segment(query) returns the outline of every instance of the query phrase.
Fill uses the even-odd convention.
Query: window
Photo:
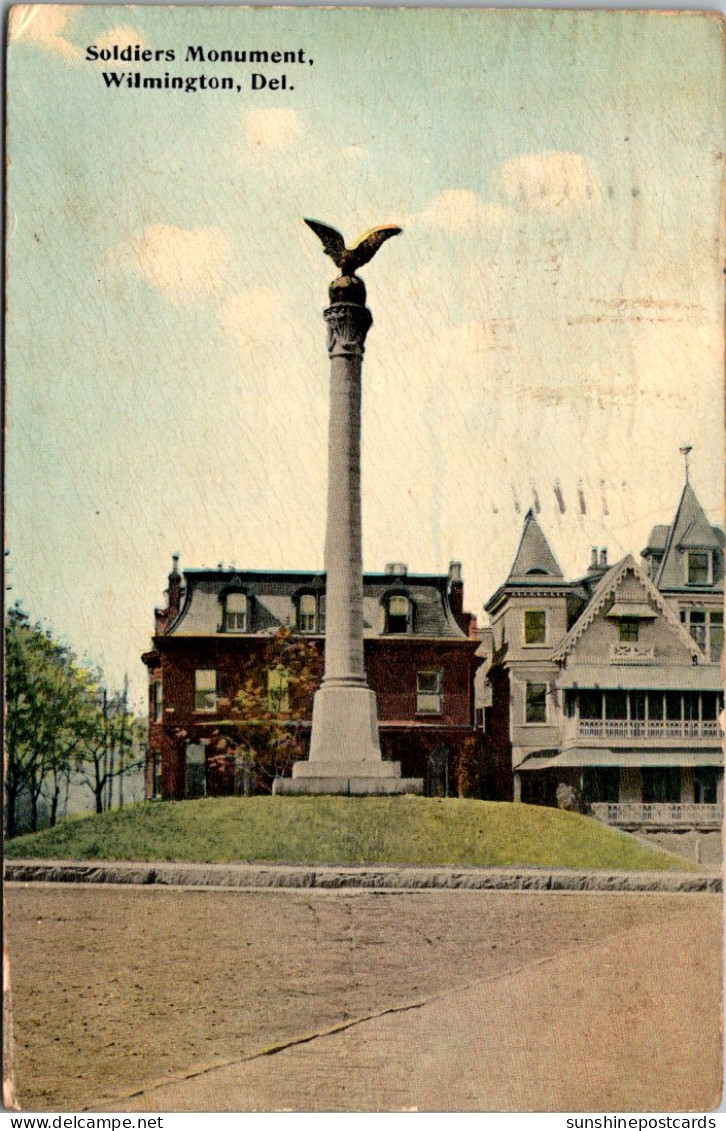
[[[203,745],[189,743],[186,748],[185,783],[185,797],[190,798],[204,797],[206,793],[206,753]]]
[[[416,713],[421,714],[441,714],[443,710],[443,672],[439,670],[417,672],[417,700]]]
[[[724,616],[723,611],[712,611],[709,618],[710,622],[709,640],[710,646],[709,654],[711,662],[719,662],[722,654],[724,641]]]
[[[524,614],[524,641],[526,645],[544,644],[546,641],[546,612],[543,610],[526,610]]]
[[[619,626],[619,638],[621,642],[637,642],[639,633],[639,623],[637,618],[626,617],[620,619]]]
[[[217,670],[199,669],[195,671],[195,711],[200,712],[212,712],[216,711],[217,687]]]
[[[227,594],[225,599],[223,625],[226,632],[245,632],[247,628],[247,598],[244,593],[233,592]]]
[[[162,689],[161,680],[154,680],[150,685],[149,691],[150,697],[150,717],[152,722],[157,723],[161,723],[163,716]]]
[[[526,723],[545,723],[547,720],[547,705],[546,701],[547,685],[543,683],[527,683],[526,688]]]
[[[323,593],[319,598],[319,631],[324,634],[326,627],[326,597]]]
[[[392,596],[388,598],[386,628],[387,633],[408,633],[410,624],[410,610],[411,604],[409,600],[406,596]]]
[[[298,627],[300,632],[307,633],[313,633],[316,629],[316,598],[314,594],[302,594],[299,600],[298,611]]]
[[[687,556],[687,576],[688,584],[710,584],[710,553],[707,551],[688,551]]]
[[[268,711],[275,713],[281,713],[288,712],[290,708],[289,695],[289,671],[281,666],[267,671],[267,703]]]
[[[161,754],[157,752],[153,754],[152,771],[152,797],[155,798],[159,797],[161,793]]]
[[[692,637],[701,648],[704,648],[706,644],[706,614],[704,610],[691,610],[689,620],[689,630]]]
[[[681,608],[680,613],[680,619],[698,645],[706,652],[712,662],[719,662],[723,651],[724,635],[724,615],[722,610],[715,610],[708,612],[702,609]]]

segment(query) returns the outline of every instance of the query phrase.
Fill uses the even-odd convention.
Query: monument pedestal
[[[365,685],[342,681],[324,683],[314,697],[311,747],[309,760],[295,763],[291,778],[277,778],[272,787],[275,794],[320,794],[367,795],[409,793],[422,793],[423,779],[402,779],[400,763],[382,760],[379,743],[375,694]]]

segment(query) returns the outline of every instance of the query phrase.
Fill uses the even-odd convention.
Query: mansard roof
[[[184,573],[186,593],[180,613],[168,627],[163,636],[219,636],[223,598],[230,592],[244,592],[252,608],[251,631],[240,635],[246,637],[271,634],[283,627],[295,627],[295,603],[304,592],[325,593],[326,577],[324,571],[251,571],[227,569],[186,569]],[[414,605],[414,637],[459,640],[469,639],[455,620],[448,598],[449,575],[372,573],[363,575],[364,638],[378,637],[382,619],[381,606],[392,593],[405,593]]]
[[[564,575],[537,520],[534,510],[530,509],[525,518],[522,535],[512,568],[506,582],[527,580],[528,582],[549,581],[553,579],[564,580]]]
[[[709,550],[713,552],[713,583],[707,588],[723,590],[723,558],[724,532],[719,528],[711,525],[690,483],[686,481],[674,521],[668,532],[661,564],[656,580],[659,589],[691,591],[694,587],[687,583],[683,554],[689,550]]]
[[[629,554],[614,565],[604,574],[594,592],[591,599],[575,623],[559,644],[552,654],[552,660],[559,662],[564,661],[610,599],[614,597],[625,576],[629,573],[633,574],[642,585],[647,599],[680,638],[684,646],[693,658],[702,659],[703,655],[698,645],[683,626],[671,605],[662,595],[633,556]]]

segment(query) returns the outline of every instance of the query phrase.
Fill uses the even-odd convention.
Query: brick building
[[[157,610],[153,648],[142,656],[149,673],[149,756],[147,768],[147,797],[178,798],[240,791],[240,783],[221,771],[211,755],[214,738],[222,733],[233,743],[236,724],[228,709],[247,677],[251,663],[263,661],[271,642],[282,628],[309,641],[323,655],[325,622],[325,575],[308,572],[241,571],[234,569],[188,569],[181,575],[176,556],[168,584],[166,608]],[[474,679],[479,663],[476,618],[464,611],[461,565],[453,562],[447,575],[412,575],[401,562],[388,565],[383,573],[364,574],[364,644],[367,678],[377,698],[381,746],[384,758],[400,761],[403,777],[422,777],[427,794],[457,793],[466,762],[470,790],[479,778],[482,734],[475,728]],[[284,698],[286,673],[278,668],[267,673],[269,694]],[[297,726],[304,747],[309,739],[310,717],[280,726]]]

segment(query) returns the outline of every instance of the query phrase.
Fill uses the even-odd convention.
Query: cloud
[[[219,296],[225,285],[231,265],[234,252],[230,241],[219,229],[208,227],[185,229],[172,225],[159,224],[146,227],[141,234],[111,249],[107,256],[107,265],[139,278],[161,291],[173,301],[184,305]]]
[[[509,209],[499,204],[490,203],[473,191],[461,189],[450,189],[442,192],[432,199],[424,210],[408,218],[406,223],[437,229],[450,233],[466,231],[487,226],[494,226],[508,220],[512,215]]]
[[[62,57],[68,63],[80,62],[82,58],[81,50],[60,34],[64,30],[68,21],[80,11],[80,6],[57,5],[17,5],[11,9],[9,19],[9,40],[23,40]]]
[[[544,152],[523,155],[508,162],[502,167],[496,179],[496,188],[507,205],[520,211],[542,213],[557,210],[574,211],[588,207],[600,199],[600,190],[596,174],[590,161],[582,155],[568,152]]]
[[[268,153],[273,152],[283,152],[294,148],[305,134],[305,122],[294,109],[252,109],[243,116],[243,135],[248,147],[254,151]]]
[[[112,49],[116,44],[120,48],[137,46],[141,48],[146,47],[146,42],[138,31],[130,26],[124,25],[114,27],[95,38],[95,45],[100,49]]]

